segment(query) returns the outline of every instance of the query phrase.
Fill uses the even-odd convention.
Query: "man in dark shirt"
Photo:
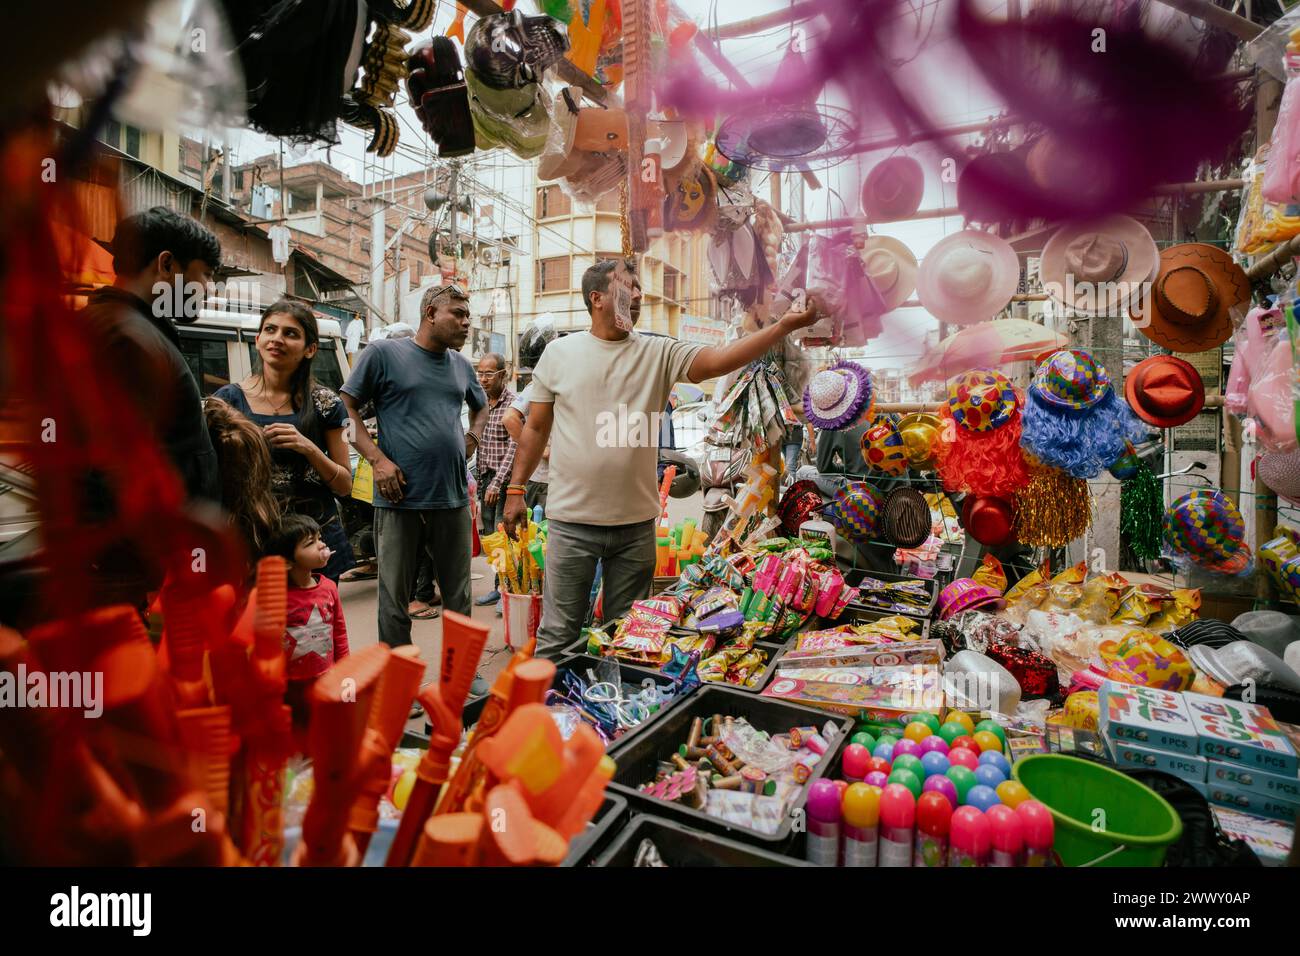
[[[214,235],[194,220],[161,206],[119,221],[112,242],[115,283],[91,293],[88,304],[79,315],[97,338],[105,361],[132,400],[139,418],[150,428],[179,475],[190,498],[220,503],[220,484],[216,455],[205,423],[198,386],[180,350],[180,339],[174,322],[188,323],[197,318],[220,258],[220,244]]]
[[[374,509],[379,568],[379,640],[393,647],[411,643],[408,603],[419,556],[427,548],[431,554],[446,608],[468,616],[472,613],[470,571],[472,538],[468,490],[467,456],[479,446],[488,413],[488,399],[470,362],[460,351],[468,337],[470,316],[467,294],[454,284],[427,290],[421,302],[421,322],[415,337],[374,341],[363,350],[341,393],[354,425],[353,447],[372,465],[375,486]],[[372,400],[378,417],[378,446],[368,435],[358,410]],[[463,431],[460,415],[467,402],[472,414],[468,436]],[[487,683],[476,681],[475,693],[487,693]]]

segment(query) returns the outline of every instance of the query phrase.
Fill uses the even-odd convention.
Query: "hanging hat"
[[[996,496],[967,495],[962,505],[961,524],[976,542],[992,547],[1000,546],[1014,539],[1015,510],[1010,502]]]
[[[899,487],[890,492],[884,501],[883,516],[885,537],[898,548],[915,548],[925,543],[930,538],[932,527],[932,517],[930,508],[923,494],[915,489],[908,487]]]
[[[1112,386],[1105,368],[1095,361],[1089,353],[1076,349],[1058,350],[1038,365],[1030,388],[1038,398],[1056,408],[1076,411],[1092,407],[1104,398]]]
[[[1142,291],[1143,284],[1153,279],[1159,267],[1159,249],[1149,232],[1138,221],[1127,216],[1113,216],[1091,223],[1069,224],[1057,230],[1045,244],[1040,261],[1039,272],[1043,286],[1055,300],[1068,308],[1094,315],[1113,315],[1128,308]]]
[[[817,373],[804,391],[804,410],[808,421],[818,429],[835,430],[849,427],[868,415],[874,404],[873,389],[870,372],[857,363],[841,360],[830,368]]]
[[[1236,506],[1219,489],[1195,489],[1176,500],[1166,511],[1163,524],[1165,541],[1171,550],[1208,570],[1226,574],[1240,574],[1250,563],[1250,549],[1244,542],[1244,521]]]
[[[881,236],[871,236],[865,240],[861,252],[861,258],[864,272],[884,301],[886,309],[891,311],[901,306],[915,291],[919,266],[914,255],[906,245],[893,237]]]
[[[569,48],[569,40],[549,16],[526,16],[518,9],[479,17],[463,44],[466,63],[484,84],[500,90],[519,88],[538,82],[546,69],[561,60]]]
[[[1157,355],[1140,362],[1125,380],[1125,393],[1128,403],[1138,417],[1149,424],[1162,428],[1176,427],[1194,419],[1203,408],[1205,399],[1204,385],[1198,370],[1188,362],[1172,355]]]
[[[782,522],[783,529],[790,535],[798,535],[800,527],[803,523],[816,517],[824,506],[822,495],[815,482],[808,480],[801,480],[793,483],[782,496],[777,507],[777,512]]]
[[[827,517],[846,538],[855,541],[871,540],[876,534],[882,508],[882,502],[879,494],[873,486],[865,482],[853,481],[845,484],[826,508]]]
[[[989,369],[979,369],[963,373],[950,379],[948,385],[948,406],[957,424],[971,431],[981,432],[995,429],[1007,423],[1016,412],[1017,402],[1014,389],[1009,379],[999,372]]]
[[[1300,451],[1268,452],[1256,462],[1256,473],[1259,479],[1280,497],[1294,504],[1300,505]]]
[[[1176,692],[1187,690],[1195,678],[1195,672],[1189,660],[1175,644],[1151,631],[1136,628],[1127,632],[1118,640],[1103,641],[1097,648],[1108,678],[1124,683]]]
[[[875,421],[863,434],[860,441],[860,448],[863,460],[869,469],[893,476],[901,476],[907,472],[908,466],[906,451],[902,437],[893,421],[886,416],[879,416]]]
[[[866,176],[861,191],[861,201],[862,211],[868,222],[875,223],[909,219],[919,209],[924,190],[924,172],[918,161],[912,157],[899,155],[890,157],[875,165]]]
[[[1015,292],[1020,278],[1019,259],[1011,245],[999,237],[973,230],[963,230],[942,240],[925,255],[918,273],[918,295],[925,309],[943,322],[959,325],[972,324],[990,319],[1006,306]]]
[[[927,412],[916,412],[903,416],[898,423],[898,431],[902,437],[906,456],[911,467],[917,470],[930,470],[935,466],[934,453],[935,442],[939,440],[941,425],[938,415]]]
[[[1250,284],[1245,273],[1226,251],[1206,244],[1188,243],[1163,249],[1159,269],[1151,290],[1132,310],[1134,322],[1143,334],[1159,345],[1174,352],[1201,352],[1220,346],[1231,336],[1233,329],[1232,308],[1249,304]]]
[[[939,620],[946,620],[961,612],[994,604],[1002,599],[1002,594],[993,587],[978,582],[971,578],[959,578],[947,585],[938,596]]]
[[[556,128],[538,165],[537,173],[539,180],[550,181],[571,176],[580,171],[590,155],[626,151],[628,146],[628,129],[626,112],[616,108],[582,107],[582,88],[575,86],[561,88],[554,107],[552,122]]]

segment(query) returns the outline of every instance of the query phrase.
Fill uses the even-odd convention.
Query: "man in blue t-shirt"
[[[365,348],[341,392],[352,423],[352,444],[371,465],[377,494],[374,499],[379,572],[379,639],[393,647],[411,643],[408,606],[417,563],[425,546],[434,560],[434,569],[446,608],[469,616],[472,610],[470,568],[472,544],[466,461],[478,445],[488,412],[487,398],[471,363],[460,352],[471,328],[467,294],[454,284],[429,289],[421,300],[421,322],[414,337],[375,341]],[[378,446],[367,434],[358,409],[373,400],[378,422]],[[467,402],[473,414],[468,435],[461,426],[461,409]]]

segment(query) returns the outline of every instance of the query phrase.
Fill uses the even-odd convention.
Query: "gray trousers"
[[[378,556],[378,631],[380,640],[391,647],[410,644],[411,621],[407,610],[420,557],[426,547],[432,560],[434,576],[443,597],[443,607],[468,616],[472,611],[470,572],[472,541],[470,508],[416,510],[374,507],[374,519]]]
[[[625,615],[634,601],[648,596],[652,584],[656,557],[654,519],[629,525],[603,526],[563,522],[552,519],[548,524],[542,612],[535,655],[554,660],[561,656],[561,651],[580,637],[591,601],[591,592],[598,560],[603,566],[603,619],[610,620]]]

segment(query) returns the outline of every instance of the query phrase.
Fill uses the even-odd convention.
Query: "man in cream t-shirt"
[[[790,313],[761,331],[722,346],[704,347],[661,336],[643,336],[619,324],[615,309],[616,282],[630,285],[631,325],[639,318],[641,293],[633,262],[601,260],[585,272],[582,283],[584,302],[592,318],[592,328],[550,343],[537,366],[530,388],[530,407],[519,441],[504,513],[506,528],[513,536],[525,510],[526,483],[550,441],[547,558],[537,656],[555,657],[581,634],[598,562],[603,562],[605,618],[624,616],[633,602],[649,594],[655,561],[655,525],[660,513],[656,474],[659,422],[672,388],[679,381],[699,382],[729,373],[760,358],[790,332],[816,322],[816,304],[810,301],[806,312]]]

